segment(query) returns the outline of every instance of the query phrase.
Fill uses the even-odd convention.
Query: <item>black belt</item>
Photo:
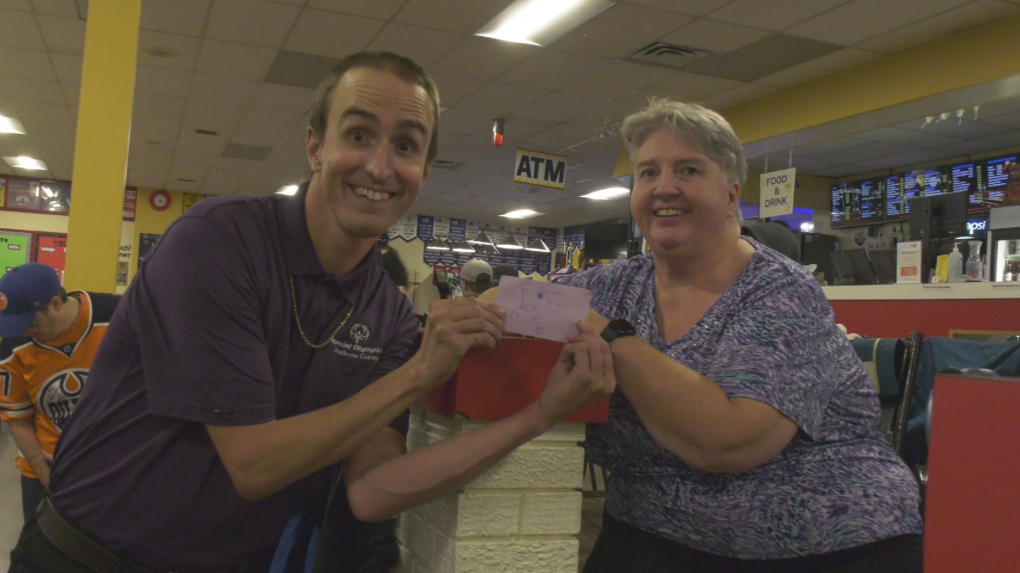
[[[39,528],[47,539],[58,549],[81,564],[99,573],[156,573],[151,570],[128,561],[107,549],[66,521],[52,504],[48,495],[39,506],[36,517]]]

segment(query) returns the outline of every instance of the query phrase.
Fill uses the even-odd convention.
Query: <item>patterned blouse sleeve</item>
[[[812,439],[818,438],[827,405],[840,380],[845,378],[836,368],[839,351],[838,330],[833,321],[833,312],[819,289],[809,284],[806,278],[790,275],[778,280],[759,282],[751,293],[739,301],[718,342],[714,360],[705,375],[720,385],[728,396],[752,398],[770,405],[792,420]]]

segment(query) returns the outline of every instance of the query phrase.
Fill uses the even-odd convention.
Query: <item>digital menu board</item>
[[[909,200],[915,197],[940,195],[948,191],[948,178],[946,172],[938,168],[931,168],[908,172],[904,174],[891,176],[885,179],[886,203],[886,218],[890,220],[905,219],[909,216]]]
[[[833,227],[861,225],[866,225],[882,221],[885,217],[884,204],[883,181],[876,179],[837,184],[832,187],[832,205],[831,222]]]
[[[978,182],[976,190],[971,199],[971,208],[987,207],[1001,203],[1003,199],[1008,180],[1010,168],[1017,162],[1017,155],[990,159],[979,164],[978,173]]]

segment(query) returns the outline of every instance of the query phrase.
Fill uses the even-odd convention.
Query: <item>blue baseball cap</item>
[[[59,295],[62,287],[56,271],[47,265],[39,263],[29,263],[11,269],[0,280],[0,337],[19,337],[31,326],[37,312],[47,306],[54,297]]]

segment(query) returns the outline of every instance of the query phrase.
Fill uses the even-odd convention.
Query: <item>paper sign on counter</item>
[[[576,323],[587,318],[592,294],[589,290],[544,282],[538,282],[505,275],[500,281],[496,302],[507,311],[504,327],[506,331],[555,341],[566,342],[568,337],[578,332]]]

